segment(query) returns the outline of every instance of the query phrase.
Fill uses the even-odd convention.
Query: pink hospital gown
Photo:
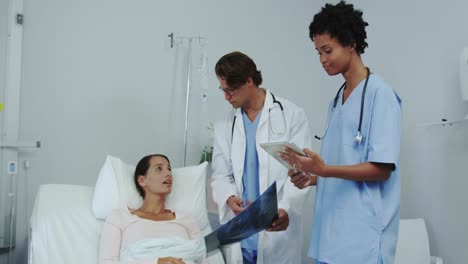
[[[133,214],[126,208],[113,210],[107,218],[102,230],[101,238],[99,260],[99,264],[113,264],[120,263],[120,254],[121,248],[127,245],[140,240],[150,238],[179,237],[185,239],[203,239],[201,232],[194,218],[189,215],[180,215],[176,214],[175,220],[157,221],[141,218]],[[148,259],[131,262],[133,264],[156,264],[159,259]],[[207,263],[204,257],[201,263]],[[178,258],[178,256],[169,256],[171,257]]]

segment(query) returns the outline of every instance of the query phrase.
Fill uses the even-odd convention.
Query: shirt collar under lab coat
[[[273,97],[270,91],[261,87],[260,89],[264,90],[266,94],[263,107],[261,111],[262,113],[258,126],[260,128],[268,119],[269,114],[268,112],[274,105],[273,101]],[[242,120],[242,110],[241,108],[237,108],[235,114],[237,120]]]

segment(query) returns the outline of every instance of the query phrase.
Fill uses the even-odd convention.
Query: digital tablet
[[[263,143],[259,144],[264,150],[272,156],[279,162],[289,169],[293,169],[293,167],[291,166],[285,161],[280,157],[279,152],[284,152],[284,148],[287,147],[295,151],[298,155],[305,156],[307,155],[294,143],[290,142],[272,142],[270,143]]]

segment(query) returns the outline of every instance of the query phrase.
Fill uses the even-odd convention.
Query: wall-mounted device
[[[460,84],[462,99],[467,102],[468,102],[468,47],[465,47],[460,56],[459,63],[459,68]]]
[[[459,78],[460,92],[461,98],[464,102],[468,103],[468,46],[462,50],[459,59],[459,70],[458,68]],[[451,126],[456,123],[468,122],[468,113],[464,118],[456,120],[448,120],[442,117],[441,122],[431,123],[419,124],[419,126],[427,126],[440,125],[444,126],[448,125]]]
[[[459,63],[459,70],[460,82],[461,94],[463,101],[468,102],[468,47],[465,47],[462,52],[460,56]],[[468,120],[468,112],[464,119],[464,120]]]

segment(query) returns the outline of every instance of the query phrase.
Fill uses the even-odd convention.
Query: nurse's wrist
[[[321,173],[317,174],[320,176],[325,178],[330,176],[330,173],[331,167],[327,165],[324,165],[321,171]]]

